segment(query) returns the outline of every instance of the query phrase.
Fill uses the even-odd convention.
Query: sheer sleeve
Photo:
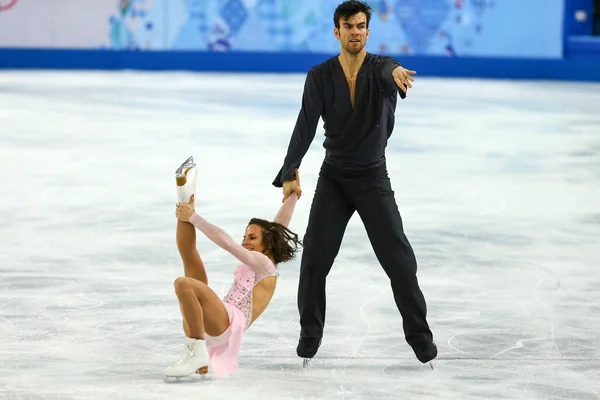
[[[290,223],[295,206],[298,199],[297,194],[293,191],[281,207],[275,217],[273,221],[278,223],[288,228],[289,223]]]
[[[256,270],[261,270],[273,263],[271,261],[266,255],[256,251],[250,251],[234,241],[224,230],[210,223],[201,217],[196,213],[194,213],[189,221],[209,239],[222,248],[227,251],[241,262]]]

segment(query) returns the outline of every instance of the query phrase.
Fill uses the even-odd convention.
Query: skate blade
[[[182,379],[187,377],[169,376],[165,376],[163,380],[164,380],[165,383],[178,383],[182,382]]]
[[[306,368],[312,359],[304,359],[303,362],[303,368]]]
[[[175,171],[176,175],[176,177],[184,177],[186,176],[188,171],[196,166],[196,165],[193,159],[193,155],[181,164],[179,168]]]
[[[429,364],[432,370],[434,370],[433,362],[430,362]]]
[[[203,378],[207,376],[208,372],[208,366],[205,366],[200,368],[193,373],[189,375],[185,376],[165,376],[164,381],[167,383],[176,383],[181,382],[186,378],[190,378],[194,375],[199,375],[203,377]]]

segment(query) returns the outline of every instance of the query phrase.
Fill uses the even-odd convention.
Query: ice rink
[[[300,105],[304,75],[267,75],[111,72],[2,72],[0,79],[0,396],[5,400],[106,399],[600,399],[600,84],[580,83],[460,80],[417,78],[406,100],[399,101],[395,130],[388,145],[388,168],[406,230],[419,262],[418,276],[428,303],[428,317],[439,351],[434,370],[418,362],[403,337],[402,321],[394,303],[388,279],[376,259],[358,215],[353,217],[328,281],[326,334],[317,357],[305,370],[295,352],[299,330],[296,293],[300,260],[281,265],[278,287],[271,305],[246,334],[237,373],[224,378],[194,376],[177,383],[163,382],[162,369],[179,358],[184,338],[173,282],[183,271],[175,245],[174,170],[191,154],[200,166],[196,204],[199,214],[241,240],[247,221],[254,216],[272,219],[281,204],[281,191],[270,184],[282,163]],[[301,168],[303,192],[290,227],[303,236],[324,149],[322,123]],[[237,260],[198,233],[198,248],[208,269],[210,284],[221,297],[227,292]]]

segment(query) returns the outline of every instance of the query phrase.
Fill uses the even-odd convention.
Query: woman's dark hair
[[[346,20],[356,14],[362,12],[366,15],[367,21],[367,27],[368,29],[371,18],[371,13],[372,9],[367,3],[363,1],[354,0],[350,0],[342,3],[337,7],[334,13],[334,24],[336,28],[340,29],[340,20]]]
[[[256,218],[252,218],[248,224],[249,225],[259,225],[263,230],[263,244],[269,256],[272,256],[275,264],[289,261],[295,258],[299,246],[303,245],[298,238],[298,235],[282,225],[276,222],[272,222],[262,219]]]

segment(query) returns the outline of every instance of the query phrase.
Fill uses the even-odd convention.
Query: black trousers
[[[301,337],[314,338],[321,338],[323,334],[326,308],[326,278],[338,253],[348,223],[355,210],[360,215],[377,258],[390,280],[395,302],[403,320],[403,327],[406,340],[411,347],[420,343],[431,343],[432,335],[426,319],[426,303],[416,277],[417,265],[413,250],[404,232],[402,220],[400,216],[385,164],[360,171],[342,169],[324,161],[321,168],[311,209],[306,233],[303,240],[303,249],[297,301],[300,315]]]

